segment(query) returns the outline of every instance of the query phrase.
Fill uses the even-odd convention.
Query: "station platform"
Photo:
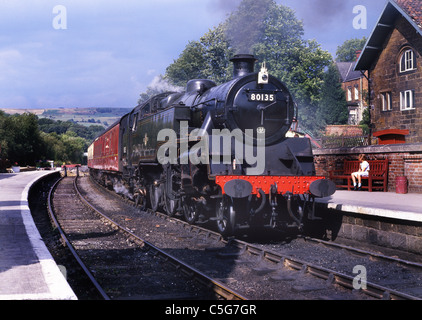
[[[77,298],[42,240],[33,220],[28,204],[28,195],[30,187],[37,181],[44,176],[52,173],[52,171],[31,171],[27,172],[0,174],[0,300],[76,300]]]
[[[326,204],[327,208],[342,211],[367,215],[418,222],[422,222],[422,194],[409,193],[407,194],[399,194],[391,192],[377,192],[357,191],[337,190],[335,194],[326,198],[316,199],[317,203]]]

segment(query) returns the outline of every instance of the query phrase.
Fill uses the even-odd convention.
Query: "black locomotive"
[[[276,227],[302,227],[306,219],[314,219],[315,197],[331,196],[335,191],[335,185],[325,178],[316,176],[310,139],[287,136],[297,111],[293,98],[283,83],[269,74],[264,64],[258,73],[254,72],[255,58],[250,55],[237,55],[231,60],[234,65],[234,76],[231,81],[218,85],[209,80],[190,80],[184,93],[166,93],[158,95],[135,108],[97,138],[89,148],[88,164],[92,175],[105,184],[118,189],[124,187],[130,197],[143,206],[157,210],[161,208],[169,215],[182,214],[190,224],[215,220],[219,231],[224,234],[229,234],[240,228],[261,225]]]

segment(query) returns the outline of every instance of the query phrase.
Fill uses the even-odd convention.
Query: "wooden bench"
[[[387,181],[388,175],[388,165],[389,167],[388,158],[383,160],[368,160],[370,167],[369,176],[367,177],[362,176],[362,189],[371,192],[374,190],[382,190],[387,193],[388,187]],[[352,190],[353,186],[351,175],[352,172],[356,172],[359,170],[360,162],[358,161],[344,160],[343,169],[339,170],[335,170],[329,171],[329,177],[332,181],[336,183],[336,188],[347,188],[347,190]],[[365,186],[363,182],[367,180],[369,185]]]

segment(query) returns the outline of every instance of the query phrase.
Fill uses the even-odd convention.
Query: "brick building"
[[[367,107],[365,100],[365,95],[368,91],[368,81],[363,72],[354,70],[356,63],[356,61],[352,62],[336,62],[336,64],[340,74],[342,83],[342,87],[345,92],[346,96],[347,104],[349,112],[348,125],[358,125],[362,119],[364,109]],[[359,58],[360,53],[359,51],[358,56]]]
[[[373,127],[373,135],[379,138],[379,144],[361,147],[325,149],[314,150],[316,171],[320,175],[328,176],[328,171],[341,168],[344,160],[357,160],[359,154],[363,153],[371,160],[389,159],[388,181],[389,191],[394,191],[397,186],[396,177],[407,177],[409,192],[422,193],[422,0],[389,0],[386,5],[365,46],[355,66],[355,71],[366,70],[369,81],[371,120]],[[404,139],[389,136],[399,135],[401,133],[406,135]],[[385,136],[379,136],[380,132],[384,132]]]
[[[409,131],[405,142],[414,143],[422,141],[422,0],[389,0],[362,53],[356,64],[355,70],[367,70],[370,81],[370,87],[371,121],[373,125],[373,132],[395,129]]]

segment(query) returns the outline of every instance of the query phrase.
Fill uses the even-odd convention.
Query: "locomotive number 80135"
[[[251,93],[248,100],[253,101],[269,102],[273,102],[277,99],[274,97],[276,97],[274,93]]]

